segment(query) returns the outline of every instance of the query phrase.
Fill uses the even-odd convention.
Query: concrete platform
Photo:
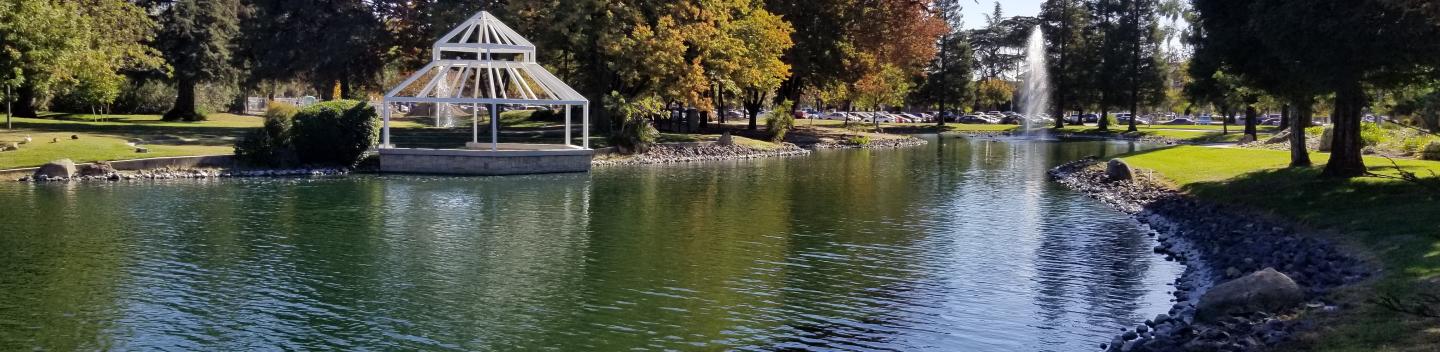
[[[385,148],[379,149],[381,173],[443,174],[456,175],[511,175],[557,173],[588,172],[591,167],[591,159],[595,151],[574,146],[533,144],[498,144],[498,150],[492,151],[489,144],[467,146],[478,149],[417,149]]]

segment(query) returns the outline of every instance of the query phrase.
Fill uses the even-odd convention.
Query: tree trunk
[[[1277,130],[1285,130],[1289,129],[1290,124],[1292,117],[1291,108],[1291,104],[1283,104],[1281,110],[1280,123]]]
[[[1332,135],[1331,155],[1328,163],[1322,173],[1322,177],[1337,178],[1348,178],[1366,175],[1367,170],[1364,164],[1362,153],[1363,143],[1360,137],[1360,133],[1365,97],[1363,90],[1357,85],[1339,89],[1336,93],[1335,101],[1334,124]]]
[[[1244,134],[1250,137],[1252,141],[1258,141],[1257,120],[1257,112],[1253,105],[1247,105],[1245,112],[1245,125]]]
[[[35,88],[28,83],[20,86],[16,92],[16,100],[13,106],[14,111],[12,115],[15,117],[37,118],[38,114],[34,107],[34,103],[36,96]]]
[[[174,105],[171,110],[164,115],[164,120],[169,121],[201,121],[205,119],[204,115],[200,114],[196,107],[196,89],[197,83],[194,79],[182,78],[178,81],[177,88],[177,97]]]
[[[1108,114],[1109,112],[1108,107],[1102,107],[1100,115],[1097,121],[1097,129],[1101,131],[1108,131],[1109,127]]]
[[[937,134],[944,131],[945,122],[943,117],[945,110],[948,93],[948,87],[949,83],[947,77],[948,70],[947,59],[947,51],[951,34],[947,33],[942,36],[940,51],[940,73],[939,71],[941,86],[940,93],[938,97],[939,109],[939,116],[937,116],[937,125],[941,128],[937,130]]]
[[[764,102],[765,94],[757,90],[750,89],[745,93],[746,97],[744,103],[749,119],[747,129],[752,131],[758,129],[758,118],[759,110],[762,106]]]
[[[1313,112],[1313,98],[1308,97],[1295,102],[1296,113],[1290,127],[1291,133],[1290,141],[1291,145],[1291,160],[1290,167],[1311,167],[1313,164],[1309,156],[1305,133],[1305,129],[1309,126],[1311,117]],[[1287,105],[1287,110],[1281,114],[1289,114]]]

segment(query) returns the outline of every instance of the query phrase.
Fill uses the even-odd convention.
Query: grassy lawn
[[[671,133],[661,133],[657,141],[660,143],[678,143],[695,142],[718,141],[721,135],[717,134],[693,134]],[[734,144],[760,150],[771,150],[779,148],[779,145],[768,141],[759,140],[735,135],[732,135],[732,140]]]
[[[33,142],[20,146],[20,151],[0,152],[0,169],[37,166],[56,159],[69,158],[77,162],[83,162],[175,156],[230,154],[235,140],[246,132],[261,125],[261,118],[224,114],[211,114],[208,122],[165,122],[157,115],[116,115],[102,116],[78,114],[52,114],[40,119],[14,118],[14,130],[0,130],[0,142],[21,142],[27,135]],[[149,149],[150,153],[136,153],[130,142],[136,142]],[[71,135],[81,137],[72,141]]]
[[[1126,132],[1126,126],[1111,126],[1110,131],[1101,131],[1092,126],[1066,126],[1062,131],[1071,133],[1101,136],[1115,136],[1119,135],[1134,136],[1163,137],[1187,142],[1200,143],[1237,142],[1243,137],[1243,129],[1231,130],[1228,134],[1216,129],[1174,129],[1157,125],[1153,128],[1137,126],[1138,132]],[[1261,129],[1259,136],[1262,140],[1267,138],[1271,135],[1265,129]],[[1213,127],[1211,126],[1176,126],[1180,127]]]
[[[1390,311],[1366,301],[1382,294],[1408,299],[1421,292],[1438,292],[1440,286],[1440,188],[1431,188],[1400,180],[1372,177],[1343,180],[1326,180],[1318,178],[1321,166],[1302,169],[1288,169],[1288,151],[1180,146],[1138,153],[1123,158],[1133,165],[1158,172],[1188,194],[1220,203],[1240,206],[1298,221],[1366,254],[1383,269],[1378,279],[1337,293],[1335,299],[1343,305],[1340,313],[1316,316],[1326,328],[1319,333],[1304,337],[1294,350],[1354,351],[1440,351],[1440,327],[1434,319],[1427,320]],[[1401,168],[1429,178],[1432,171],[1440,174],[1440,161],[1396,160]],[[1398,174],[1390,161],[1382,158],[1369,158],[1365,161],[1374,173],[1393,176]],[[1328,154],[1314,153],[1311,160],[1321,165],[1327,160]],[[1433,182],[1440,186],[1440,180],[1427,178]]]

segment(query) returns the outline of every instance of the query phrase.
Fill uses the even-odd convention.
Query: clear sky
[[[964,3],[964,20],[965,28],[970,29],[982,28],[986,23],[985,16],[991,13],[996,2],[1000,3],[1004,17],[1021,16],[1038,16],[1040,9],[1040,5],[1044,0],[969,0]]]

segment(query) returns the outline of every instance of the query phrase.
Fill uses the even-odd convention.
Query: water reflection
[[[1168,308],[1166,285],[1180,269],[1153,256],[1142,228],[1129,218],[1045,180],[1044,169],[1067,160],[1134,150],[1133,143],[1066,143],[940,139],[923,148],[885,151],[825,151],[809,158],[604,169],[590,174],[484,178],[388,177],[57,185],[0,184],[0,200],[15,210],[0,213],[0,349],[170,349],[193,350],[294,349],[564,350],[861,349],[879,350],[1064,351],[1093,348],[1120,328]]]

